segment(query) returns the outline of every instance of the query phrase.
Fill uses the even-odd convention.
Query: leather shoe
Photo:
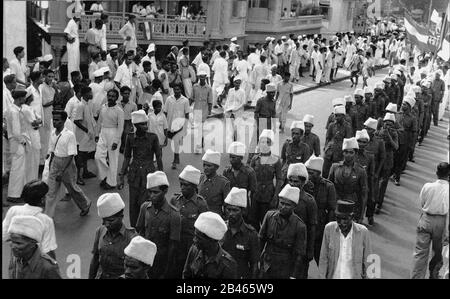
[[[84,210],[81,211],[80,214],[81,217],[86,216],[89,212],[90,208],[92,204],[92,200],[88,205],[88,207]]]
[[[381,210],[378,206],[375,210],[375,214],[379,215],[380,214],[380,210]]]
[[[372,216],[370,217],[368,217],[368,223],[369,225],[373,225],[374,223],[374,217]]]
[[[97,177],[95,176],[97,175],[91,172],[87,172],[83,174],[82,178],[85,179],[89,179]]]

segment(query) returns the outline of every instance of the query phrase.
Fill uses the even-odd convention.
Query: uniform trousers
[[[401,172],[405,169],[409,154],[409,145],[407,144],[399,144],[399,149],[395,152],[394,157],[394,170],[393,168],[394,174],[396,179],[399,180],[401,175]]]
[[[379,183],[379,193],[377,199],[377,204],[378,208],[381,208],[384,201],[385,194],[386,192],[390,177],[392,173],[392,168],[390,167],[383,166],[383,168],[380,174]]]
[[[423,212],[420,217],[417,229],[417,235],[415,248],[413,256],[413,264],[411,276],[412,279],[424,279],[426,274],[430,248],[432,244],[433,256],[429,263],[430,278],[436,278],[438,270],[436,266],[442,261],[442,243],[445,230],[447,215],[431,215]]]
[[[433,122],[436,127],[438,125],[439,117],[439,110],[440,102],[434,101],[432,103],[432,112]]]
[[[20,198],[22,191],[23,187],[26,183],[26,149],[27,151],[29,146],[28,144],[24,146],[14,139],[10,139],[10,148],[11,164],[9,180],[8,187],[8,197],[16,198]]]
[[[96,148],[95,159],[98,169],[98,175],[101,181],[106,177],[106,183],[111,186],[115,187],[117,185],[117,181],[118,161],[119,157],[120,139],[118,142],[116,150],[112,150],[112,145],[116,140],[117,128],[102,128]]]
[[[74,160],[72,159],[69,166],[64,170],[69,160],[69,157],[60,157],[54,156],[49,167],[49,175],[47,183],[49,187],[49,191],[46,198],[45,214],[46,214],[53,219],[56,207],[59,200],[58,198],[59,190],[62,183],[66,187],[67,191],[78,207],[82,211],[87,209],[91,202],[81,189],[76,183],[76,168]],[[59,176],[63,176],[60,182],[55,179]]]

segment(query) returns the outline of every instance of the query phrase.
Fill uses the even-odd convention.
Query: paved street
[[[397,187],[391,183],[388,187],[384,208],[381,214],[375,218],[375,225],[370,228],[374,252],[381,256],[381,272],[382,278],[408,278],[415,238],[415,227],[419,217],[418,193],[425,182],[435,180],[435,168],[438,162],[447,160],[448,146],[447,135],[448,117],[447,113],[447,121],[441,122],[439,127],[432,127],[422,146],[416,149],[416,163],[409,163],[401,182],[401,186]],[[65,259],[72,254],[77,254],[81,259],[81,278],[87,278],[95,229],[101,224],[101,219],[97,215],[95,201],[102,192],[98,185],[98,179],[86,180],[86,185],[83,189],[94,202],[89,215],[83,218],[79,217],[79,211],[73,202],[59,202],[55,218],[56,234],[59,247],[56,252],[62,276],[65,277],[69,264]],[[349,89],[351,83],[348,80],[295,96],[292,111],[288,114],[288,119],[302,119],[305,114],[311,114],[315,116],[315,126],[313,130],[321,139],[322,148],[324,140],[326,120],[332,109],[331,104],[332,99],[352,93],[354,89]],[[181,154],[181,164],[178,170],[170,170],[172,155],[169,151],[165,151],[163,160],[166,173],[170,182],[169,195],[179,191],[179,187],[177,178],[178,174],[185,165],[190,164],[201,169],[201,155]],[[9,245],[4,243],[2,257],[2,274],[6,277],[9,258]],[[388,70],[380,70],[374,78],[368,79],[371,86],[386,74]],[[310,277],[317,278],[317,269],[313,262],[310,271]],[[121,192],[126,203],[128,200],[128,190],[126,186]],[[128,223],[128,211],[126,207],[124,222]],[[95,170],[94,162],[90,161],[90,170]],[[227,158],[223,156],[223,165],[227,165]],[[217,124],[221,121],[214,119],[210,123]],[[286,136],[282,135],[280,140],[284,142]],[[3,216],[7,209],[3,208]],[[287,121],[288,128],[291,121]],[[5,197],[5,189],[2,196]]]

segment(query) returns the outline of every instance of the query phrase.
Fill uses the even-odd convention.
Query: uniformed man
[[[308,180],[308,174],[306,166],[301,163],[296,163],[289,166],[287,177],[289,184],[293,187],[299,188],[300,191],[298,203],[293,212],[306,224],[307,234],[306,255],[302,259],[306,262],[302,264],[300,272],[300,278],[307,279],[309,266],[309,262],[314,258],[314,249],[317,221],[317,205],[313,197],[304,190],[304,186]]]
[[[265,96],[258,100],[255,108],[254,117],[256,123],[257,133],[256,131],[257,136],[265,129],[270,129],[274,128],[273,124],[276,114],[276,107],[274,98],[277,91],[277,87],[276,84],[271,83],[266,85],[266,96]],[[280,129],[285,124],[280,123]]]
[[[279,206],[278,210],[272,210],[267,213],[264,219],[259,233],[260,243],[262,250],[260,265],[260,278],[269,279],[277,279],[300,278],[303,264],[307,263],[304,259],[306,252],[306,240],[307,236],[305,223],[293,212],[298,203],[300,194],[300,189],[293,187],[287,184],[279,194]]]
[[[379,181],[380,179],[379,191],[375,213],[379,214],[381,208],[383,203],[385,194],[389,180],[391,176],[394,163],[394,154],[399,146],[397,129],[396,131],[395,127],[396,119],[395,114],[391,113],[386,113],[383,120],[383,125],[382,129],[377,132],[376,131],[376,135],[383,138],[385,144],[386,158],[384,162],[382,170],[380,174]]]
[[[355,137],[358,143],[359,148],[356,152],[355,159],[355,163],[357,163],[365,170],[367,178],[368,195],[367,198],[367,211],[366,216],[368,217],[368,221],[369,225],[373,225],[374,221],[373,217],[373,213],[375,208],[375,202],[373,197],[374,195],[373,190],[375,185],[374,181],[375,169],[375,163],[374,156],[371,152],[366,149],[371,139],[369,135],[365,129],[361,130],[362,131],[357,131]],[[369,207],[370,205],[372,210],[369,215]]]
[[[162,155],[158,137],[156,134],[148,132],[148,117],[142,109],[131,113],[132,122],[136,129],[136,131],[127,135],[125,143],[124,159],[121,171],[119,177],[118,190],[122,189],[124,185],[124,177],[128,172],[129,196],[129,208],[130,226],[135,226],[141,205],[145,201],[146,193],[147,174],[155,171],[154,159],[156,158],[158,170],[163,171]]]
[[[29,215],[17,215],[12,218],[7,232],[9,236],[9,240],[12,254],[9,269],[9,279],[60,279],[59,267],[56,261],[48,255],[42,253],[38,244],[42,241],[44,229],[43,223],[36,217]]]
[[[237,273],[237,264],[233,257],[221,247],[219,241],[222,240],[228,228],[221,216],[213,212],[207,212],[200,214],[194,224],[195,230],[194,244],[190,248],[183,272],[183,279],[234,279],[238,278]]]
[[[125,205],[119,193],[105,193],[98,198],[97,204],[98,214],[103,223],[96,231],[92,254],[93,254],[89,270],[89,279],[116,279],[124,274],[124,250],[128,245],[133,237],[137,235],[135,229],[126,227],[123,222],[123,214]]]
[[[338,106],[345,106],[346,104],[346,102],[344,98],[336,98],[332,100],[333,111],[332,112],[329,116],[327,120],[326,127],[324,128],[328,129],[329,125],[335,121],[335,119],[334,108]]]
[[[413,109],[413,114],[415,117],[417,121],[417,130],[413,138],[414,143],[410,145],[410,150],[409,161],[413,162],[414,163],[415,162],[414,158],[414,154],[416,146],[415,146],[417,142],[423,121],[424,115],[424,102],[422,98],[422,91],[420,86],[414,85],[410,91],[410,92],[414,94],[416,102],[416,103]]]
[[[305,130],[304,134],[301,139],[301,142],[308,144],[309,147],[313,154],[317,156],[320,156],[321,152],[320,145],[320,140],[318,136],[316,134],[312,133],[312,129],[314,125],[314,116],[309,114],[306,114],[303,119],[304,126]]]
[[[250,223],[257,229],[259,229],[263,219],[268,210],[276,208],[278,205],[278,194],[280,191],[283,184],[282,170],[282,166],[280,158],[272,154],[271,148],[275,140],[275,135],[273,131],[267,129],[262,131],[261,135],[259,137],[258,153],[251,159],[250,167],[255,170],[257,185],[252,210],[253,214]]]
[[[398,84],[398,79],[396,74],[392,74],[390,75],[391,81],[391,87],[393,91],[392,94],[393,98],[390,99],[390,102],[393,103],[397,104],[399,107],[401,104],[402,98],[400,98],[400,92],[401,94],[400,88]]]
[[[174,207],[170,205],[166,199],[169,183],[165,173],[161,171],[147,174],[147,192],[150,199],[143,203],[141,207],[136,226],[137,232],[146,239],[151,240],[157,245],[158,249],[153,266],[149,272],[149,277],[153,279],[170,278],[174,278],[174,265],[176,261],[177,246],[180,241],[181,227],[181,219],[180,212]]]
[[[398,91],[392,83],[392,80],[390,76],[388,75],[384,77],[383,82],[385,85],[384,90],[387,96],[388,102],[386,102],[386,104],[388,103],[397,104]]]
[[[419,141],[419,145],[421,145],[424,139],[427,134],[430,127],[431,121],[431,113],[432,99],[431,82],[427,80],[423,80],[421,81],[422,93],[422,99],[424,103],[424,113],[422,126],[420,133]]]
[[[179,175],[181,194],[175,194],[172,198],[170,202],[171,205],[177,208],[180,213],[181,219],[181,237],[179,247],[178,245],[177,261],[175,265],[174,274],[176,278],[181,278],[184,266],[188,252],[193,242],[194,234],[194,224],[199,215],[204,212],[208,211],[208,206],[206,200],[201,196],[197,194],[197,187],[200,181],[201,171],[190,165],[187,165]]]
[[[156,254],[157,250],[156,244],[140,236],[136,236],[131,240],[129,244],[124,250],[125,257],[124,262],[124,274],[119,278],[124,279],[148,279],[147,273],[153,264],[154,258]]]
[[[366,215],[368,218],[369,225],[373,223],[373,217],[375,209],[376,201],[378,197],[379,189],[379,180],[380,176],[386,157],[386,152],[385,147],[384,138],[375,135],[378,129],[378,121],[372,118],[368,118],[364,124],[364,127],[367,132],[369,137],[369,141],[367,145],[365,145],[365,150],[368,154],[372,155],[374,160],[373,175],[371,178],[372,171],[368,172],[368,191],[367,211]]]
[[[282,174],[284,179],[286,179],[287,171],[290,164],[295,163],[303,163],[307,161],[312,154],[312,150],[307,143],[302,142],[302,137],[305,130],[304,121],[293,121],[291,125],[291,133],[292,139],[287,139],[282,148],[281,157],[283,163]]]
[[[405,170],[407,162],[409,155],[409,150],[411,145],[414,141],[413,139],[417,130],[417,123],[414,117],[411,112],[412,107],[416,104],[414,98],[410,97],[405,97],[401,107],[402,111],[398,115],[398,121],[402,129],[400,134],[402,137],[399,142],[399,148],[396,153],[394,157],[394,177],[395,185],[398,186],[400,185],[400,179],[401,173]]]
[[[246,190],[233,187],[225,200],[225,213],[227,221],[228,229],[224,237],[221,242],[223,249],[231,255],[237,261],[237,270],[238,278],[243,279],[256,279],[258,272],[258,264],[260,252],[258,234],[256,230],[250,225],[244,222],[243,215],[243,210],[247,207]]]
[[[361,89],[356,89],[354,93],[354,97],[356,103],[354,107],[355,115],[355,119],[356,121],[352,124],[353,126],[353,132],[364,129],[363,128],[364,121],[368,118],[368,111],[369,113],[367,106],[363,101],[364,97],[364,91]]]
[[[311,194],[315,199],[317,207],[317,223],[315,237],[314,254],[314,258],[317,264],[319,264],[319,260],[324,228],[326,224],[334,220],[334,212],[336,208],[336,193],[334,185],[331,181],[322,177],[321,174],[324,161],[322,157],[311,156],[309,160],[305,163],[308,173],[309,180],[313,185],[313,189]]]
[[[374,98],[373,100],[375,104],[376,108],[374,116],[370,116],[372,117],[376,119],[377,119],[384,116],[384,113],[387,102],[388,104],[388,99],[386,94],[384,91],[384,82],[380,82],[375,84],[374,93]]]
[[[334,108],[335,120],[333,123],[331,123],[327,130],[326,137],[324,152],[324,164],[322,172],[322,176],[326,178],[328,177],[331,165],[334,163],[342,161],[343,157],[342,145],[344,138],[350,138],[352,135],[352,129],[348,123],[344,121],[345,115],[345,106],[338,106]]]
[[[345,105],[345,112],[346,112],[345,116],[345,120],[350,126],[352,130],[352,135],[353,137],[355,133],[355,129],[357,122],[357,118],[356,107],[356,101],[354,97],[350,95],[345,95],[344,98],[346,104]]]
[[[367,195],[368,191],[367,184],[367,175],[363,168],[357,163],[355,163],[355,158],[356,152],[359,148],[358,144],[355,138],[354,137],[344,139],[342,146],[343,156],[344,160],[333,164],[330,170],[328,179],[334,183],[336,191],[336,199],[339,200],[349,201],[355,203],[355,221],[361,223],[364,217],[364,208],[367,202]]]
[[[369,117],[377,118],[377,104],[374,99],[374,95],[372,90],[368,87],[365,87],[364,90],[364,104],[365,104],[367,109],[367,113],[366,118]]]
[[[223,216],[223,203],[231,188],[230,186],[230,182],[227,178],[222,175],[218,174],[217,171],[221,164],[221,154],[208,148],[202,158],[203,164],[203,169],[204,173],[200,176],[200,182],[198,186],[198,194],[202,196],[206,200],[207,204],[209,210]]]
[[[246,149],[245,145],[239,142],[232,142],[229,147],[228,150],[230,161],[231,166],[228,166],[223,172],[223,176],[227,178],[230,182],[230,188],[235,187],[247,189],[248,195],[247,215],[244,215],[244,218],[248,220],[249,214],[250,213],[248,210],[253,208],[253,201],[257,186],[256,175],[255,171],[250,167],[241,163],[245,155]]]

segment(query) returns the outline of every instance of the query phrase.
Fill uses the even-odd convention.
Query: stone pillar
[[[3,39],[3,56],[10,60],[14,58],[13,49],[18,46],[23,46],[25,49],[25,56],[24,58],[27,62],[27,30],[26,7],[26,1],[3,1],[3,32],[4,30]]]
[[[221,19],[222,12],[221,11],[222,1],[224,0],[218,0],[214,1],[208,1],[206,9],[207,9],[207,33],[206,35],[211,39],[221,39],[222,28],[221,27],[222,20]]]

